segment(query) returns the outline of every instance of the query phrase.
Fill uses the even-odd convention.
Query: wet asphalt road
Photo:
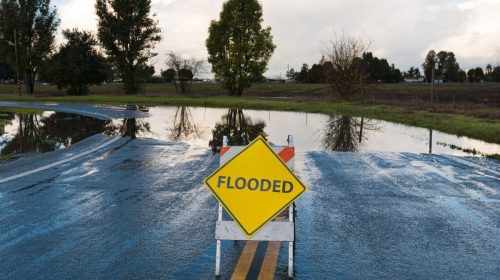
[[[149,116],[148,113],[135,110],[127,110],[125,106],[104,106],[80,104],[63,104],[53,103],[31,102],[16,102],[0,101],[0,111],[2,107],[38,109],[48,111],[54,111],[73,114],[77,114],[103,120],[125,119],[140,118],[144,118]]]
[[[146,139],[138,139],[116,144],[99,153],[42,173],[0,185],[0,278],[7,279],[159,279],[212,279],[215,248],[213,238],[217,204],[200,181],[217,167],[217,159],[207,149]],[[494,279],[499,274],[500,242],[499,226],[500,220],[500,166],[491,160],[408,154],[336,154],[317,152],[300,155],[297,160],[298,173],[309,184],[311,191],[298,201],[296,277],[300,279],[392,279],[396,278],[429,279]],[[224,278],[228,278],[242,248],[242,243],[224,242],[223,255]],[[286,251],[283,245],[278,270],[278,277],[286,270]],[[0,168],[0,176],[18,162]]]
[[[0,185],[0,279],[211,279],[214,271],[216,202],[200,182],[218,166],[218,159],[206,148],[149,139],[130,140],[123,138],[100,151],[49,170]],[[297,202],[296,278],[301,279],[496,279],[500,273],[500,164],[493,160],[433,155],[399,154],[365,154],[313,152],[299,154],[296,160],[297,172],[312,190]],[[108,139],[104,136],[95,136],[64,150],[0,165],[0,178],[38,166],[42,160],[53,161],[77,153]],[[223,280],[229,278],[244,245],[240,242],[223,242],[222,261]],[[276,277],[280,278],[286,271],[286,249],[283,245]]]

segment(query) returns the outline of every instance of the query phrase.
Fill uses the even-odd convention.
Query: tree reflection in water
[[[201,134],[199,127],[194,123],[191,113],[190,108],[185,106],[177,107],[177,110],[174,119],[173,127],[168,129],[168,138],[172,141],[184,141],[194,139],[199,139]]]
[[[323,146],[326,150],[342,152],[357,152],[362,141],[367,137],[362,135],[365,130],[377,130],[378,128],[375,124],[362,118],[361,119],[350,116],[342,115],[330,115],[330,116],[324,131]]]
[[[124,130],[124,136],[128,136],[132,139],[136,139],[136,138],[139,134],[149,132],[151,131],[150,124],[147,122],[141,119],[124,119],[122,129],[123,132]]]
[[[228,136],[228,145],[232,146],[239,145],[247,145],[257,137],[260,135],[266,138],[267,136],[264,131],[267,124],[263,121],[254,122],[248,117],[244,115],[243,110],[239,109],[229,109],[228,113],[222,117],[222,120],[216,124],[212,132],[213,135],[211,140],[209,141],[209,145],[214,153],[219,153],[222,146],[222,140],[223,136]]]
[[[5,145],[1,151],[1,155],[6,155],[36,152],[42,153],[59,149],[71,145],[91,136],[98,134],[117,135],[119,132],[119,127],[115,125],[112,121],[107,121],[76,115],[64,113],[54,113],[45,117],[34,114],[17,114],[18,123],[17,130],[12,139],[6,140],[0,144]]]

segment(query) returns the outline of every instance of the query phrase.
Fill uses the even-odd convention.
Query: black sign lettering
[[[269,192],[280,193],[291,193],[294,187],[292,182],[287,181],[275,180],[271,181],[267,179],[262,179],[252,178],[248,179],[241,177],[239,177],[233,180],[235,178],[224,176],[218,176],[217,188],[223,188],[241,190],[247,189],[251,191]],[[231,183],[234,182],[234,185]]]

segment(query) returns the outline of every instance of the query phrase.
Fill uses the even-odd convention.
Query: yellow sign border
[[[287,208],[293,203],[303,194],[308,191],[307,187],[295,174],[288,166],[279,156],[269,144],[262,136],[258,136],[258,137],[230,159],[223,165],[218,168],[207,177],[203,182],[207,186],[210,191],[221,204],[226,211],[237,224],[247,237],[247,238],[251,238],[253,236],[265,226],[274,219]],[[261,141],[270,151],[284,166],[300,184],[304,189],[292,199],[292,200],[279,210],[252,232],[248,232],[220,198],[208,182],[213,177],[221,170],[227,166],[231,162],[259,141]]]

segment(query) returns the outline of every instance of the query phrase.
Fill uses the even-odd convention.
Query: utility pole
[[[429,153],[432,154],[433,138],[433,131],[432,129],[428,130],[430,131],[429,138]]]
[[[433,67],[432,72],[431,88],[431,104],[433,104],[434,87],[435,79],[435,70]]]
[[[19,64],[18,59],[17,42],[17,33],[15,29],[14,30],[14,46],[15,50],[16,64],[16,75],[17,75],[16,79],[18,91],[19,96],[21,96],[21,88],[19,76]]]
[[[361,121],[360,132],[359,139],[359,143],[362,143],[363,130],[364,122],[364,117],[362,117]]]

